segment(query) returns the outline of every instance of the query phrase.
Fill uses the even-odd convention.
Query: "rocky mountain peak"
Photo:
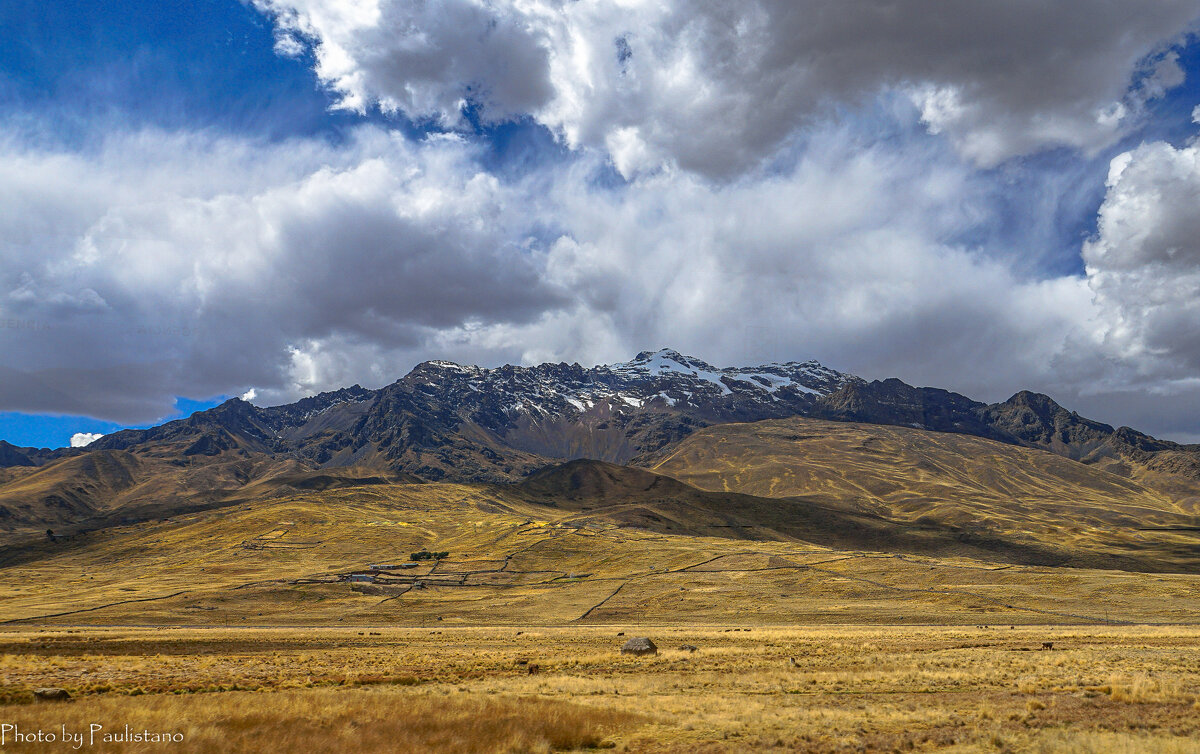
[[[517,478],[551,460],[586,458],[622,464],[652,454],[706,425],[803,416],[968,434],[1047,450],[1080,460],[1127,458],[1145,462],[1147,453],[1181,450],[1178,446],[1124,428],[1118,430],[1067,411],[1045,395],[1024,390],[1003,403],[987,405],[943,389],[911,386],[895,378],[871,382],[827,368],[815,361],[719,367],[671,348],[640,352],[629,361],[592,367],[564,363],[486,368],[439,360],[422,362],[403,378],[377,391],[355,386],[318,394],[287,405],[259,408],[235,397],[208,411],[145,430],[126,430],[105,436],[85,450],[64,448],[58,455],[76,455],[98,450],[123,450],[189,457],[257,453],[305,461],[326,467],[372,464],[430,479],[496,480]],[[54,457],[0,443],[0,467],[42,464]]]
[[[656,351],[642,351],[629,362],[613,364],[608,367],[613,370],[646,368],[647,369],[688,371],[689,370],[702,370],[713,371],[714,367],[697,358],[686,356],[673,349],[665,348]]]

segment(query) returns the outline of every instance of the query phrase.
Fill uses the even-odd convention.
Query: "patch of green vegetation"
[[[416,552],[410,553],[410,560],[414,561],[435,560],[441,560],[447,558],[451,554],[447,551],[435,552],[431,552],[423,549],[423,550]]]

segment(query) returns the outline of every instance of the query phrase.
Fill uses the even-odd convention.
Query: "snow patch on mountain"
[[[507,366],[489,369],[443,361],[424,362],[402,381],[431,396],[439,396],[441,405],[471,416],[491,410],[510,417],[520,414],[530,417],[575,417],[599,411],[700,411],[725,417],[790,415],[815,398],[826,395],[859,378],[833,371],[814,361],[720,368],[670,349],[640,352],[632,361],[586,368],[576,364],[543,364],[529,367]]]

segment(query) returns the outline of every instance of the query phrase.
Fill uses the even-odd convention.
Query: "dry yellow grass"
[[[0,707],[0,720],[31,727],[100,724],[185,731],[191,751],[283,751],[269,741],[305,741],[309,751],[532,751],[612,743],[617,750],[655,752],[830,751],[1063,751],[1194,752],[1200,739],[1200,628],[1036,627],[999,628],[875,627],[778,628],[642,626],[623,631],[652,637],[662,650],[656,658],[622,657],[617,627],[254,629],[26,629],[0,634],[0,684],[15,703]],[[69,704],[19,704],[20,692],[42,686],[68,687],[79,700]],[[397,750],[401,726],[415,738]],[[1039,650],[1044,640],[1054,640],[1054,651]]]
[[[656,516],[646,500],[589,511],[588,500],[542,506],[497,487],[397,484],[302,493],[96,532],[36,551],[5,550],[0,581],[0,722],[32,729],[91,724],[184,732],[187,751],[536,751],[606,745],[637,752],[1064,751],[1190,752],[1200,750],[1200,627],[1200,576],[1025,566],[987,560],[838,549],[800,536],[765,539],[683,535],[626,525]],[[377,575],[374,584],[346,580],[374,564],[403,564],[423,546],[451,557]],[[622,657],[616,650],[628,635],[649,635],[663,651],[655,658]],[[69,704],[33,704],[33,688],[64,687],[77,698]]]
[[[1134,480],[1044,451],[1022,448],[976,437],[899,427],[793,418],[752,423],[716,425],[697,431],[653,460],[651,469],[705,490],[738,492],[773,498],[797,497],[834,507],[876,514],[913,526],[956,526],[973,541],[997,540],[1042,551],[1043,556],[1062,564],[1187,572],[1200,572],[1198,486],[1195,481],[1152,476]],[[1173,528],[1193,527],[1192,531],[1169,531]]]
[[[171,749],[199,753],[235,751],[250,752],[462,752],[466,754],[489,754],[493,752],[549,752],[611,745],[604,736],[632,727],[644,719],[636,715],[538,698],[478,697],[419,694],[398,695],[387,690],[359,689],[341,691],[325,690],[278,692],[267,698],[240,693],[183,698],[176,696],[141,697],[136,700],[119,697],[91,697],[77,703],[59,705],[52,713],[45,708],[3,708],[4,722],[15,727],[7,730],[6,748],[32,752],[60,752],[72,746],[63,733],[81,735],[85,749],[121,752]],[[16,734],[27,736],[40,731],[57,734],[58,741],[28,744],[14,739]]]
[[[1157,736],[1150,734],[1124,733],[1082,733],[1072,734],[1060,732],[1052,732],[1034,737],[1029,750],[1044,754],[1193,754],[1200,750],[1200,743],[1193,737],[1180,737]]]
[[[803,541],[766,541],[673,535],[607,524],[603,517],[527,504],[492,490],[456,485],[399,485],[325,491],[95,532],[34,559],[15,558],[0,568],[0,615],[9,620],[62,624],[277,625],[393,624],[404,625],[506,625],[628,622],[782,624],[849,623],[907,624],[1158,623],[1194,621],[1200,609],[1200,577],[1186,574],[1148,574],[1106,570],[1017,566],[967,559],[842,550]],[[348,583],[343,576],[373,564],[403,563],[420,547],[452,553],[441,563],[426,562],[370,585]]]

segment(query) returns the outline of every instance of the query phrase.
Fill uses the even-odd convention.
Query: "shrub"
[[[448,557],[450,553],[448,551],[432,552],[426,550],[410,553],[410,560],[415,561],[431,560],[432,559],[440,560]]]

